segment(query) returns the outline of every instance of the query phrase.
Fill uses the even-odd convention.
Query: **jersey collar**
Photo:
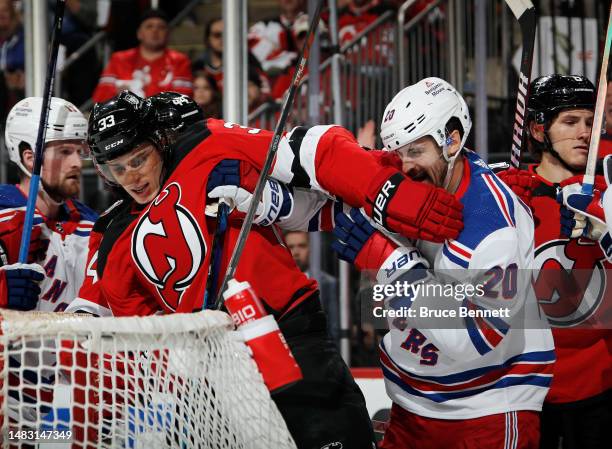
[[[470,161],[464,157],[463,162],[463,172],[462,177],[456,192],[454,194],[455,198],[459,201],[461,200],[468,188],[470,183],[471,174]]]

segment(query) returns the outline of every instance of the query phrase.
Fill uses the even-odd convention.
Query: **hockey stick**
[[[521,152],[525,145],[525,120],[529,93],[534,49],[536,33],[536,13],[533,3],[529,0],[505,0],[507,4],[518,21],[520,26],[523,42],[516,103],[511,154],[511,163],[513,167],[518,168],[520,164],[521,156]]]
[[[582,193],[592,195],[595,177],[595,173],[601,134],[604,124],[604,112],[607,89],[607,73],[612,36],[612,3],[611,5],[604,49],[600,72],[597,96],[591,133],[587,163],[583,180]]]
[[[27,263],[28,251],[30,241],[36,201],[39,187],[41,170],[44,152],[44,145],[50,104],[53,92],[59,45],[59,41],[62,29],[65,4],[65,0],[57,0],[55,8],[55,17],[51,42],[51,50],[47,70],[44,89],[44,93],[34,156],[34,164],[30,181],[30,186],[27,200],[22,237],[19,255],[19,263]]]
[[[301,52],[296,71],[293,78],[282,108],[280,117],[278,121],[254,192],[246,216],[244,220],[229,262],[220,288],[218,292],[214,308],[218,309],[223,305],[223,299],[222,294],[226,287],[229,280],[234,276],[237,266],[238,261],[243,251],[247,236],[251,228],[257,206],[261,199],[266,179],[274,158],[277,152],[279,143],[296,93],[304,72],[305,67],[310,53],[310,48],[315,37],[315,31],[318,26],[324,0],[319,0],[313,17],[312,18],[306,39]]]

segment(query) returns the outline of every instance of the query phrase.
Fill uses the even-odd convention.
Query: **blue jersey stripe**
[[[425,393],[415,389],[401,380],[400,378],[384,366],[382,366],[383,374],[385,378],[392,382],[408,393],[412,395],[425,398],[437,403],[442,403],[451,400],[464,398],[476,395],[480,393],[494,389],[499,389],[521,385],[530,385],[540,387],[548,388],[552,380],[552,376],[535,375],[519,376],[510,376],[502,378],[494,384],[464,391],[437,393]]]
[[[514,225],[516,225],[516,220],[514,206],[514,201],[512,196],[509,191],[507,186],[495,175],[492,175],[491,178],[498,187],[502,192],[505,198],[508,205],[509,209],[510,216]]]
[[[469,337],[479,354],[483,355],[491,351],[492,349],[486,342],[483,337],[479,330],[478,326],[474,322],[474,320],[470,317],[464,317]]]
[[[442,384],[455,384],[470,381],[497,369],[506,368],[516,363],[553,363],[556,359],[554,349],[547,351],[536,351],[517,355],[500,364],[481,367],[452,374],[440,376],[426,376],[405,372],[410,376],[422,380],[430,381]],[[384,342],[381,342],[380,346],[390,359],[392,359],[385,347]]]
[[[464,268],[468,268],[469,264],[470,263],[456,256],[450,252],[450,251],[445,244],[443,247],[443,254],[450,260],[454,263],[463,267]]]

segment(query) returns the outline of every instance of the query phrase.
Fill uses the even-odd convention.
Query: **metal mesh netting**
[[[67,447],[132,448],[295,448],[294,443],[243,341],[232,330],[233,326],[227,314],[212,311],[164,316],[117,318],[103,318],[61,313],[21,313],[2,310],[0,344],[0,418],[2,447],[32,447],[31,438],[41,442],[48,438]],[[30,441],[18,440],[25,435]]]

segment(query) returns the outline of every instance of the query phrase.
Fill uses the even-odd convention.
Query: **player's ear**
[[[544,142],[544,126],[543,124],[539,124],[532,120],[529,124],[529,130],[530,134],[533,138],[539,142]]]
[[[31,173],[33,169],[34,161],[34,153],[32,149],[27,148],[23,150],[22,154],[22,158],[23,164],[27,170]]]
[[[457,130],[453,130],[447,137],[446,143],[448,155],[451,156],[455,155],[460,149],[461,145],[461,133]]]

